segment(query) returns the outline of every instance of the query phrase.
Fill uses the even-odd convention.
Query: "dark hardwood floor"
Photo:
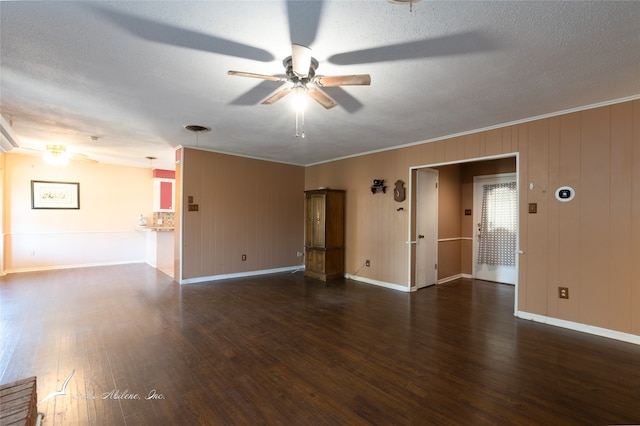
[[[518,319],[513,316],[514,287],[479,281],[461,280],[409,294],[345,280],[325,284],[296,274],[281,274],[205,284],[179,286],[167,276],[144,264],[13,274],[1,278],[0,291],[1,329],[0,384],[37,375],[39,410],[45,414],[44,425],[169,425],[272,424],[295,425],[353,424],[499,424],[585,425],[640,423],[640,346]],[[64,394],[45,399],[49,393],[60,390],[68,378]]]

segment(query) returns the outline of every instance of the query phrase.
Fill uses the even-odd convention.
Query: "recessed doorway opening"
[[[427,285],[444,283],[460,278],[474,278],[512,284],[516,287],[513,312],[517,311],[517,290],[519,239],[519,160],[517,152],[503,155],[482,157],[458,161],[421,165],[410,168],[409,194],[411,198],[408,237],[410,290],[415,291]],[[485,210],[495,213],[496,209],[486,204],[503,198],[496,195],[504,195],[512,189],[511,207],[515,207],[515,215],[510,218],[515,221],[507,230],[501,229],[503,224],[484,217],[485,229],[478,225],[482,223],[482,199],[483,185],[487,185],[488,200],[485,204]],[[506,185],[510,190],[502,188],[503,184],[490,183],[486,180],[506,173],[515,183]],[[435,176],[437,187],[435,196],[425,183],[425,176]],[[494,265],[497,252],[499,262],[509,261],[507,279],[502,269]],[[433,283],[427,282],[424,278],[434,267],[435,271]],[[478,256],[479,239],[485,237],[482,256]],[[424,232],[429,220],[433,221],[430,233]],[[474,195],[479,192],[480,198],[474,202]],[[488,271],[494,272],[494,276],[482,274]],[[478,188],[474,183],[474,179],[481,183]],[[507,239],[511,243],[505,246]],[[501,245],[493,248],[492,244]]]

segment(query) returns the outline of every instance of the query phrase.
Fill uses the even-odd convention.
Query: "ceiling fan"
[[[360,106],[359,102],[336,86],[359,85],[370,85],[371,78],[368,74],[336,76],[317,76],[318,61],[312,57],[309,46],[314,43],[321,19],[325,1],[321,0],[307,1],[285,0],[289,25],[289,33],[292,44],[292,55],[283,60],[285,76],[269,75],[230,70],[229,75],[247,77],[288,84],[264,100],[262,104],[273,104],[290,93],[308,95],[328,110],[339,104],[326,93],[333,91],[335,96],[339,95],[343,107],[349,112],[353,112]],[[266,50],[213,35],[151,20],[92,3],[92,8],[118,26],[137,37],[154,42],[223,55],[270,63],[275,57]],[[500,48],[500,44],[483,31],[470,30],[463,32],[368,48],[335,54],[326,60],[336,65],[348,65],[397,61],[481,52]],[[252,89],[231,103],[235,105],[252,105],[263,99],[263,91]],[[300,136],[298,126],[299,122],[304,120],[302,112],[296,109],[296,136]]]
[[[227,71],[229,75],[256,78],[271,81],[290,83],[263,101],[262,105],[269,105],[274,103],[290,93],[306,94],[325,108],[330,109],[339,104],[321,89],[325,87],[330,87],[354,85],[370,85],[371,79],[369,74],[344,75],[336,76],[325,76],[315,75],[319,64],[317,60],[311,56],[311,49],[305,46],[292,43],[292,55],[283,60],[286,77],[260,74],[231,70]]]

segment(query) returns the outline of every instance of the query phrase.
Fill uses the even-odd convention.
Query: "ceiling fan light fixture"
[[[69,156],[64,145],[60,145],[46,144],[46,151],[43,156],[43,160],[48,164],[54,166],[64,166],[69,164]]]
[[[310,71],[312,60],[312,53],[310,48],[297,44],[292,44],[292,69],[294,74],[300,78],[308,77]]]
[[[298,82],[293,89],[293,103],[295,110],[295,136],[298,137],[305,138],[304,125],[304,118],[306,102],[307,92],[306,86]]]
[[[306,106],[307,95],[307,91],[305,87],[301,84],[297,84],[293,90],[293,104],[295,111],[300,112],[304,111]]]

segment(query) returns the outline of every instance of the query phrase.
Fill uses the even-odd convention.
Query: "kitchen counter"
[[[136,229],[146,233],[146,263],[154,267],[172,277],[174,269],[174,234],[173,236],[174,227],[166,226],[137,226]]]

